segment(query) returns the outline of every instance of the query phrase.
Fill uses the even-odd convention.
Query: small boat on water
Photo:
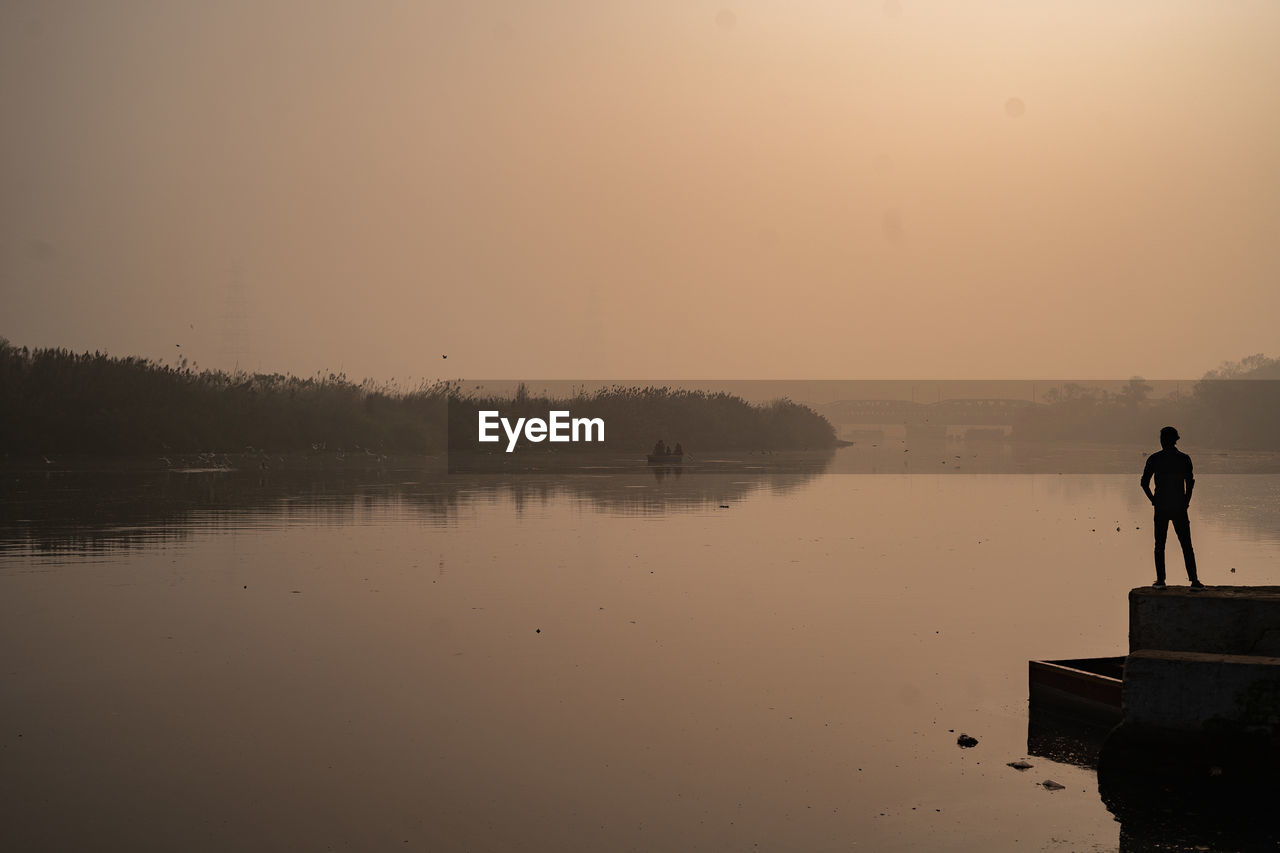
[[[652,465],[678,465],[682,464],[684,458],[683,454],[678,455],[674,454],[647,454],[647,462]]]

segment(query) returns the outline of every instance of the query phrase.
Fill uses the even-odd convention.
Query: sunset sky
[[[19,345],[58,346],[272,371],[342,370],[354,377],[771,378],[1196,377],[1225,360],[1280,348],[1280,3],[1215,0],[935,0],[596,2],[577,0],[418,2],[183,2],[6,2],[0,7],[0,335]]]

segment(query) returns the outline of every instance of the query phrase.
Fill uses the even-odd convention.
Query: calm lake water
[[[0,845],[5,850],[389,850],[558,851],[1117,850],[1121,828],[1099,798],[1093,770],[1032,755],[1026,773],[1005,765],[1028,755],[1027,660],[1124,654],[1127,640],[1127,590],[1152,580],[1150,510],[1133,474],[840,474],[825,466],[782,472],[745,464],[702,470],[453,475],[391,470],[287,475],[281,472],[6,473],[0,505]],[[1280,476],[1201,474],[1191,517],[1202,577],[1208,584],[1280,584]],[[1175,542],[1170,549],[1170,580],[1185,583]],[[961,731],[980,740],[972,750],[956,746]]]

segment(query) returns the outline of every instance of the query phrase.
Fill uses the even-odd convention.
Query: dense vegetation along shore
[[[173,366],[141,358],[15,347],[0,337],[0,453],[11,459],[56,454],[127,456],[215,453],[286,454],[437,455],[449,452],[502,453],[506,445],[477,442],[478,412],[497,411],[507,418],[546,418],[551,411],[570,411],[575,418],[602,418],[606,425],[604,443],[531,445],[540,451],[573,450],[645,453],[659,438],[697,453],[710,450],[824,450],[838,445],[832,424],[807,406],[784,399],[756,405],[728,393],[617,385],[558,398],[531,394],[522,386],[510,397],[463,392],[460,382],[436,381],[407,390],[366,380],[357,384],[339,373],[303,378],[290,375],[196,370],[185,363]],[[1182,393],[1152,399],[1150,385],[1137,377],[1116,393],[1085,383],[1064,383],[1017,413],[1011,426],[1014,440],[1148,445],[1163,424],[1177,424],[1190,446],[1280,451],[1280,360],[1258,355],[1215,369]]]
[[[444,449],[443,434],[433,435],[431,424],[441,425],[446,399],[455,387],[444,382],[403,393],[369,383],[355,384],[339,374],[304,378],[275,374],[229,373],[167,365],[136,357],[117,358],[100,353],[77,354],[63,349],[20,349],[0,340],[0,444],[7,455],[66,454],[136,455],[244,452],[249,447],[272,453],[367,448],[380,452],[436,453]]]
[[[570,410],[575,417],[604,418],[606,427],[604,443],[559,447],[644,453],[660,437],[692,449],[823,449],[836,446],[835,428],[808,407],[785,400],[753,405],[733,395],[655,387],[615,386],[562,399],[531,395],[522,387],[511,397],[464,394],[459,383],[440,381],[405,390],[334,374],[305,378],[279,374],[229,373],[162,364],[148,359],[54,349],[17,348],[0,338],[0,446],[7,457],[71,454],[120,456],[216,453],[285,453],[440,454],[448,450],[492,452],[497,445],[477,443],[478,411],[497,410],[509,417],[546,417],[549,410]]]
[[[482,411],[497,411],[507,418],[546,418],[550,410],[567,411],[575,418],[599,418],[605,422],[605,441],[597,445],[559,445],[576,451],[595,448],[646,452],[660,438],[671,444],[681,442],[688,450],[824,450],[837,446],[835,429],[827,420],[808,407],[783,398],[756,405],[728,393],[654,387],[617,385],[557,399],[529,394],[522,385],[512,397],[451,395],[449,399],[449,448],[453,451],[502,452],[507,441],[485,445],[477,441],[478,414]],[[539,449],[551,449],[555,446],[541,442]],[[531,447],[522,440],[520,447]]]

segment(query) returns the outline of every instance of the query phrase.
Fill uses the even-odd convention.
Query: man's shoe
[[[1191,589],[1204,589],[1204,584],[1197,580],[1198,581],[1193,581],[1190,585]]]
[[[1152,584],[1153,588],[1162,589],[1166,588],[1166,585],[1164,581],[1158,580]]]

